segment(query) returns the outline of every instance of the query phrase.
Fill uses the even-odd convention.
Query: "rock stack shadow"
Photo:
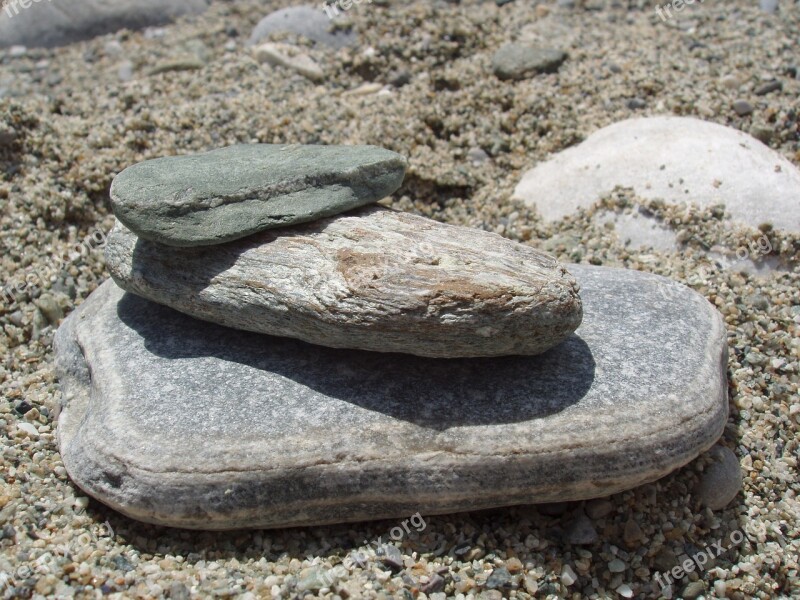
[[[487,358],[437,359],[403,354],[329,348],[297,340],[235,330],[199,320],[127,292],[118,304],[117,313],[121,321],[141,336],[148,351],[159,357],[172,360],[210,357],[279,375],[327,396],[431,430],[443,431],[453,427],[517,423],[550,416],[578,403],[589,391],[595,376],[595,362],[589,347],[579,335],[573,334],[565,341],[541,355]],[[421,388],[420,381],[426,381],[430,384]],[[356,388],[352,381],[361,382]]]

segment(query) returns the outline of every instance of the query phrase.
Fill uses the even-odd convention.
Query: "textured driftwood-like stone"
[[[172,248],[142,240],[119,224],[110,235],[106,249],[107,266],[116,282],[124,289],[199,318],[238,329],[294,338],[330,347],[406,353],[431,357],[466,357],[540,353],[564,340],[581,323],[582,309],[575,280],[555,259],[537,250],[484,231],[442,224],[425,218],[378,207],[369,208],[304,225],[265,232],[224,245],[207,248]]]
[[[379,201],[396,191],[403,182],[406,165],[405,157],[388,150],[372,146],[347,146],[243,144],[194,155],[166,157],[146,161],[127,168],[113,180],[110,192],[112,206],[116,217],[140,237],[172,246],[190,247],[220,244],[268,229],[309,222]]]
[[[64,466],[77,485],[96,498],[133,518],[172,526],[208,529],[305,525],[434,514],[540,502],[555,502],[605,496],[657,479],[691,460],[718,440],[727,420],[726,331],[720,316],[705,299],[684,286],[641,272],[574,265],[587,315],[581,327],[562,344],[541,356],[446,360],[326,348],[288,339],[242,332],[199,321],[120,290],[107,281],[64,322],[56,336],[56,364],[65,398],[57,429]]]

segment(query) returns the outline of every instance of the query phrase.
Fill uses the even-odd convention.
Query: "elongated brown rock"
[[[424,218],[376,206],[308,224],[267,231],[216,247],[176,248],[142,240],[118,223],[108,240],[106,258],[112,277],[123,289],[198,318],[239,329],[298,339],[330,347],[406,353],[430,357],[465,357],[538,354],[566,339],[581,323],[582,308],[575,279],[553,258],[537,250],[483,231],[443,224]]]

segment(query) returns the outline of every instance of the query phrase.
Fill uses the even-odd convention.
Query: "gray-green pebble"
[[[202,154],[154,159],[127,168],[114,179],[111,188],[112,208],[120,221],[142,238],[172,246],[188,247],[214,245],[238,239],[268,229],[313,221],[381,200],[398,189],[404,179],[406,160],[402,155],[374,146],[342,146],[247,144],[233,146]]]

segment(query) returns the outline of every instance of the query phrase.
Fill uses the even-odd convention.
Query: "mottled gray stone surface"
[[[239,332],[202,322],[122,291],[112,282],[105,283],[61,326],[56,337],[56,360],[64,396],[58,428],[61,455],[72,479],[89,494],[133,518],[180,527],[214,529],[305,525],[444,513],[535,502],[550,502],[604,496],[659,478],[687,462],[712,445],[723,430],[727,414],[726,331],[713,306],[688,289],[658,277],[630,271],[571,266],[583,287],[586,318],[575,336],[540,357],[446,360],[328,349],[291,340]],[[663,286],[675,289],[665,296],[658,291]]]
[[[277,33],[288,33],[300,35],[320,44],[336,49],[354,45],[357,41],[357,36],[352,31],[335,27],[334,19],[328,16],[325,11],[315,6],[304,5],[284,8],[273,12],[262,19],[256,26],[251,35],[250,44],[255,44],[262,41],[268,41],[271,35]],[[331,15],[338,18],[342,15],[341,11],[331,11]]]
[[[113,180],[110,194],[114,213],[126,226],[143,238],[174,246],[192,246],[213,245],[240,238],[266,229],[307,222],[336,214],[377,201],[388,196],[401,186],[407,161],[399,154],[373,146],[346,146],[242,144],[200,154],[160,158],[139,163],[124,170]]]
[[[165,25],[181,15],[202,13],[209,6],[209,0],[32,0],[26,9],[20,5],[4,7],[0,12],[0,47],[19,45],[30,47],[52,47],[65,45],[123,29],[137,30],[150,26]]]
[[[225,245],[203,248],[173,248],[141,240],[118,224],[107,239],[106,260],[111,275],[122,288],[195,317],[238,329],[295,338],[329,347],[404,353],[437,358],[449,358],[539,354],[567,338],[580,325],[582,310],[576,281],[552,256],[486,231],[444,224],[414,215],[374,206],[300,226],[263,232]]]

